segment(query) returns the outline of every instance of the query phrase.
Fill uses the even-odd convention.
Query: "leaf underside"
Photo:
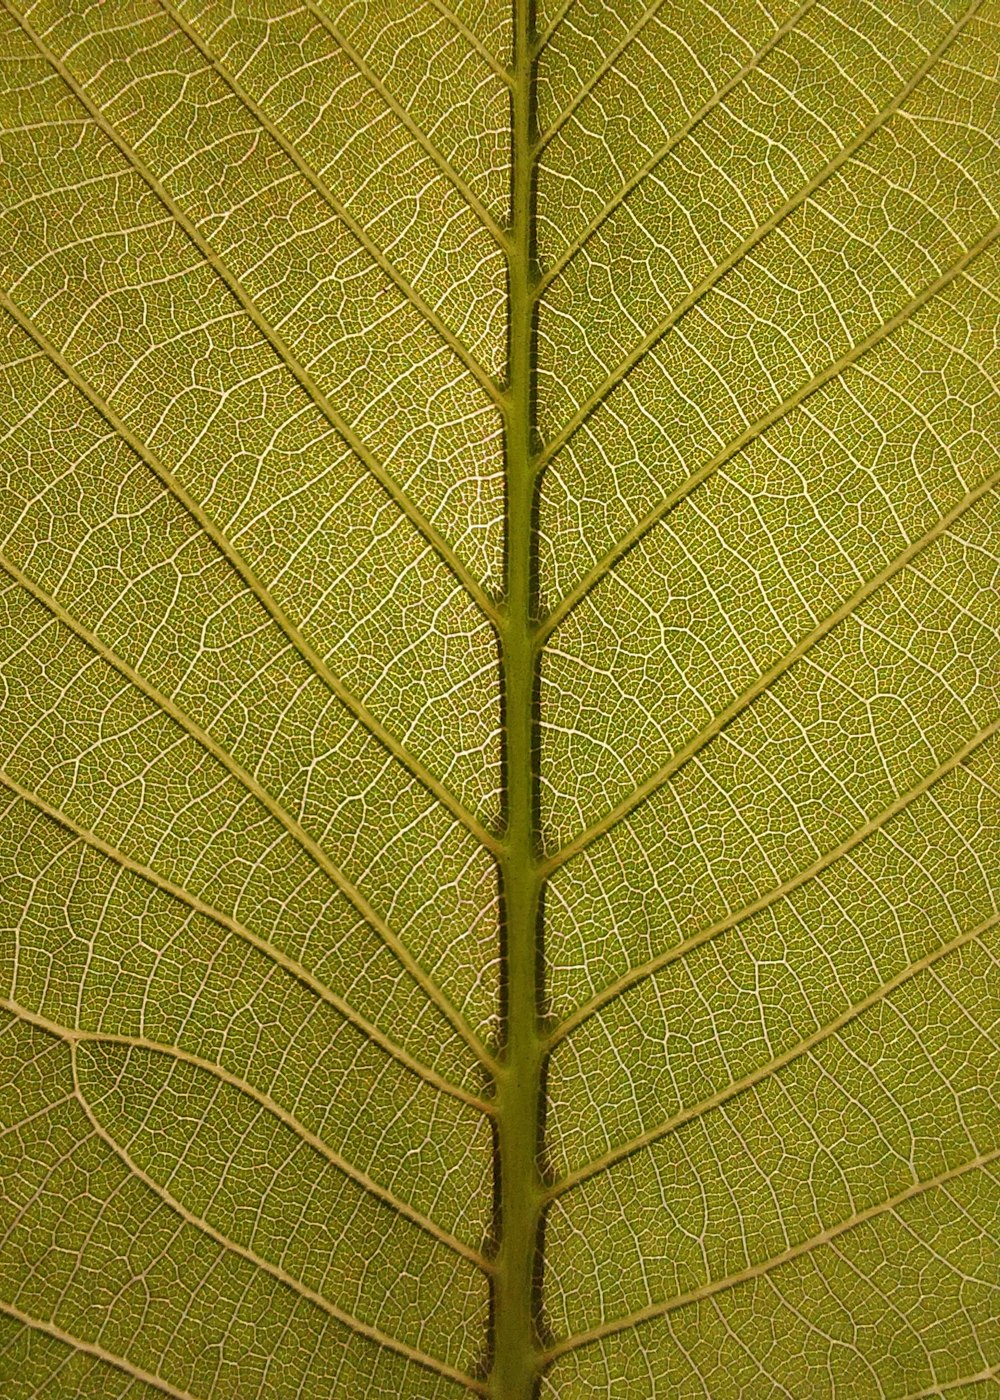
[[[999,1393],[996,750],[997,6],[995,1],[697,0],[428,0],[3,0],[0,118],[0,435],[0,1390],[5,1400],[495,1396],[495,1400],[992,1396]],[[508,1263],[518,1191],[534,1201],[526,1392],[510,1388]],[[528,1105],[538,1162],[513,1185],[503,1175],[506,1134]],[[541,1107],[508,1068],[519,1033],[537,1052]],[[516,947],[539,974],[521,987]],[[519,491],[534,525],[517,537]]]

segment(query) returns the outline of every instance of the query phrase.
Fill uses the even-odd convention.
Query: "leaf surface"
[[[493,1400],[991,1395],[997,1386],[996,807],[996,4],[706,3],[260,0],[4,0],[0,156],[3,491],[0,518],[0,1155],[0,1381],[11,1400],[492,1395]]]

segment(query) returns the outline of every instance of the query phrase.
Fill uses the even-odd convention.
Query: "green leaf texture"
[[[0,1392],[5,1400],[531,1400],[988,1400],[999,1393],[997,943],[997,0],[513,0],[5,0],[0,11],[0,564]]]

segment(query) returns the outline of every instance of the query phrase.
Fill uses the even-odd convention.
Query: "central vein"
[[[536,1388],[540,1347],[536,1327],[535,1290],[543,1189],[540,1167],[541,1105],[543,1053],[540,1031],[541,981],[541,880],[537,847],[538,779],[534,501],[536,476],[533,329],[535,296],[533,144],[535,140],[531,1],[514,0],[514,63],[511,224],[508,257],[509,318],[505,439],[506,505],[506,595],[501,639],[504,694],[503,734],[506,801],[506,827],[502,859],[504,1038],[497,1098],[499,1165],[499,1246],[495,1275],[493,1357],[490,1385],[492,1400],[531,1400]]]

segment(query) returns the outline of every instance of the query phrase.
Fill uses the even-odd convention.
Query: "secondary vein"
[[[305,967],[268,940],[253,932],[232,916],[207,903],[194,893],[168,879],[152,868],[137,861],[28,789],[0,768],[0,785],[84,844],[230,934],[253,947],[339,1013],[349,1023],[417,1078],[429,1086],[486,1114],[493,1114],[493,1105],[448,1080],[431,1067],[418,1060],[403,1047],[397,1044]]]
[[[722,260],[651,330],[577,410],[563,427],[545,445],[539,458],[542,465],[550,461],[568,442],[597,407],[631,372],[664,337],[716,284],[721,278],[742,260],[785,219],[803,204],[897,112],[906,99],[930,72],[979,9],[984,0],[975,0],[974,4],[954,23],[941,43],[933,50],[896,95],[855,138],[842,147],[832,159]]]
[[[834,628],[849,617],[870,596],[910,563],[919,553],[950,528],[960,517],[1000,483],[999,469],[970,490],[926,533],[911,543],[885,567],[868,580],[753,683],[653,774],[638,786],[631,794],[544,862],[543,873],[547,876],[629,815],[632,811],[660,788],[685,764]]]
[[[686,1124],[727,1103],[837,1034],[859,1016],[885,999],[916,976],[985,934],[1000,923],[1000,914],[994,914],[978,925],[935,949],[902,970],[858,1002],[846,1008],[830,1022],[741,1078],[726,1085],[704,1100],[688,1106],[563,1177],[548,1190],[548,1200],[554,1200],[596,1176],[607,1171],[626,1158],[654,1144]]]
[[[511,75],[502,65],[494,54],[465,21],[443,0],[430,0],[441,15],[449,21],[483,60],[494,74],[509,90],[513,89],[514,81]]]
[[[190,1066],[235,1089],[286,1127],[302,1142],[366,1193],[482,1271],[489,1273],[493,1267],[481,1253],[405,1201],[331,1147],[272,1096],[219,1063],[172,1044],[157,1041],[143,1035],[97,1031],[66,1026],[7,997],[0,997],[0,1008],[74,1047],[85,1044],[110,1044],[161,1055]]]
[[[686,1293],[642,1309],[623,1317],[605,1322],[593,1328],[562,1340],[546,1352],[543,1359],[546,1365],[569,1352],[646,1322],[764,1275],[834,1240],[851,1229],[896,1210],[908,1201],[928,1191],[942,1187],[971,1171],[988,1167],[1000,1157],[1000,1148],[979,1155],[924,1181],[914,1183],[897,1194],[838,1223],[770,1258],[724,1278],[712,1280]]]
[[[158,480],[208,538],[315,675],[374,739],[460,822],[488,851],[497,852],[497,839],[417,757],[409,751],[337,677],[319,652],[309,643],[235,545],[153,451],[129,429],[126,423],[56,346],[42,334],[33,321],[16,303],[0,290],[0,305],[85,398]]]
[[[63,61],[49,48],[8,0],[2,2],[40,54],[56,72],[93,121],[160,202],[208,266],[215,273],[304,393],[376,480],[402,514],[423,537],[494,626],[500,621],[496,605],[451,547],[384,468],[351,425],[338,412],[307,369],[265,317],[237,276],[230,270],[148,167],[97,107]]]
[[[969,268],[1000,237],[1000,225],[996,225],[959,257],[948,269],[926,286],[892,317],[751,424],[638,521],[553,608],[538,628],[538,644],[542,646],[595,585],[610,572],[616,563],[693,491],[826,384],[836,378],[905,324],[924,306],[967,272]]]
[[[887,806],[812,863],[746,905],[711,924],[646,962],[629,970],[571,1013],[551,1031],[547,1043],[550,1050],[611,1001],[696,948],[761,912],[815,878],[866,840],[950,773],[967,762],[978,749],[994,737],[1000,729],[999,720],[991,723],[970,738],[953,754],[911,788],[900,794]]]
[[[158,0],[165,13],[181,31],[249,113],[262,127],[331,210],[346,226],[381,270],[388,276],[406,300],[451,349],[466,370],[471,373],[497,408],[501,408],[503,400],[497,383],[458,336],[404,276],[398,267],[374,241],[361,223],[334,194],[329,185],[284,135],[279,126],[269,118],[261,105],[253,98],[224,61],[215,55],[196,27],[185,19],[172,0]]]
[[[569,12],[576,3],[576,0],[563,0],[558,9],[543,33],[536,39],[531,52],[532,61],[536,61],[552,39]]]
[[[48,1320],[35,1318],[14,1304],[0,1299],[0,1310],[31,1330],[42,1332],[69,1347],[96,1359],[175,1400],[201,1400],[189,1390],[176,1387],[162,1377],[139,1366],[123,1357],[109,1351],[97,1343],[75,1336]]]
[[[0,568],[66,628],[148,699],[162,713],[168,716],[175,725],[216,761],[273,817],[341,892],[412,978],[490,1073],[495,1069],[492,1058],[463,1017],[361,892],[282,804],[221,745],[172,700],[161,693],[12,562],[0,554]]]
[[[286,1271],[230,1237],[191,1211],[139,1166],[98,1120],[79,1084],[75,1049],[72,1045],[73,1069],[77,1098],[94,1132],[136,1177],[183,1221],[209,1238],[227,1253],[235,1254],[256,1268],[268,1274],[293,1293],[311,1303],[343,1326],[373,1342],[394,1351],[414,1363],[457,1382],[478,1393],[485,1394],[485,1387],[448,1363],[388,1334],[339,1307]]]
[[[612,70],[621,56],[661,9],[666,0],[654,0],[635,22],[626,35],[605,57],[587,80],[574,94],[570,102],[555,118],[538,140],[535,147],[535,160],[606,74]]]
[[[303,0],[303,4],[349,59],[358,72],[380,97],[408,133],[462,196],[482,225],[491,235],[499,248],[504,249],[508,246],[508,236],[481,202],[467,182],[421,129],[406,108],[396,99],[338,27],[314,0]]]
[[[607,202],[580,234],[575,237],[556,261],[539,280],[537,295],[541,298],[547,289],[605,221],[661,162],[701,123],[710,112],[757,69],[763,59],[778,43],[795,29],[805,15],[815,4],[817,0],[805,0],[798,10],[781,25],[766,42],[736,74],[710,96],[644,164],[626,183],[613,199]]]

